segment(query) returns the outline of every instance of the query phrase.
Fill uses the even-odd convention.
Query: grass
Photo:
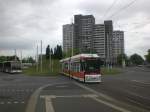
[[[43,59],[43,65],[42,72],[40,72],[40,65],[39,68],[38,72],[36,66],[33,66],[27,69],[23,70],[24,74],[31,76],[58,76],[59,73],[61,68],[59,61],[60,60],[52,60],[53,62],[53,72],[51,69],[50,71],[49,60]],[[118,74],[122,72],[121,69],[117,68],[107,69],[109,68],[103,67],[101,69],[101,73],[104,75],[114,75]]]
[[[43,59],[43,63],[42,72],[40,70],[40,66],[37,67],[39,67],[38,72],[36,66],[37,65],[27,68],[29,69],[25,69],[24,68],[23,73],[30,76],[57,76],[59,73],[60,69],[60,65],[59,60],[52,60],[53,62],[53,68],[52,66],[53,70],[54,71],[50,70],[49,60]]]
[[[114,75],[118,74],[122,72],[121,69],[117,68],[115,68],[109,69],[104,67],[102,68],[101,69],[101,73],[104,75]]]

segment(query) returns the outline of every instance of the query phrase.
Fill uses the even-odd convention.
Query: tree
[[[49,59],[50,51],[50,46],[48,45],[46,49],[46,59]]]
[[[7,61],[7,57],[5,56],[0,56],[0,62],[2,62]]]
[[[57,45],[54,49],[54,53],[53,57],[56,59],[61,59],[63,56],[62,48],[61,45]]]
[[[137,54],[133,54],[132,56],[131,54],[130,60],[133,65],[140,65],[144,63],[144,59],[139,55]]]
[[[150,63],[150,48],[148,51],[148,54],[146,55],[145,56],[147,62]]]
[[[0,56],[0,62],[9,61],[14,61],[16,57],[17,62],[18,60],[19,62],[19,57],[15,56]]]
[[[118,55],[117,59],[117,63],[118,65],[122,65],[123,60],[125,60],[125,63],[128,64],[128,60],[129,60],[126,54],[121,54],[119,55]]]
[[[31,56],[27,58],[23,58],[22,62],[25,63],[35,63],[35,61]]]

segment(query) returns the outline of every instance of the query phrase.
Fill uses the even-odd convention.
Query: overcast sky
[[[114,30],[121,30],[125,31],[125,49],[127,54],[130,55],[134,53],[138,53],[142,55],[146,54],[148,49],[150,49],[150,13],[149,15],[150,7],[150,0],[0,0],[0,55],[9,55],[14,52],[14,49],[17,49],[17,54],[20,55],[21,49],[25,56],[35,55],[36,44],[40,44],[40,40],[43,40],[43,51],[48,44],[49,44],[53,47],[58,44],[62,44],[62,25],[64,24],[71,23],[74,14],[90,14],[94,15],[97,23],[103,23],[103,21],[108,19],[113,21],[114,26]],[[129,8],[128,6],[129,3]]]

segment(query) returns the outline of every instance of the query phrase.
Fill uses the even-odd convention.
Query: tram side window
[[[80,63],[76,63],[78,62],[74,63],[71,63],[71,70],[74,72],[80,72]]]
[[[75,67],[74,67],[76,72],[80,72],[80,63],[75,63]]]
[[[77,63],[77,72],[80,72],[80,63]]]
[[[64,69],[67,69],[68,71],[68,63],[65,63],[64,65]]]

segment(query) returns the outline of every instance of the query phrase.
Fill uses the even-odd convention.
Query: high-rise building
[[[117,59],[118,55],[123,54],[124,54],[124,32],[122,31],[113,31],[113,56],[114,60],[113,58],[115,64],[117,61]]]
[[[112,45],[113,31],[113,24],[111,20],[106,20],[108,21],[104,21],[105,29],[105,46],[106,60],[105,59],[106,63],[107,63],[111,64],[113,60],[113,54]]]
[[[70,50],[74,44],[73,45],[74,39],[73,41],[74,37],[74,25],[72,24],[65,24],[67,25],[63,25],[63,50],[64,52],[68,52],[68,50]]]
[[[123,31],[113,31],[113,22],[110,20],[104,21],[104,24],[95,24],[95,19],[93,15],[75,15],[74,18],[74,24],[68,24],[63,26],[63,48],[64,52],[66,52],[70,49],[75,49],[79,50],[79,53],[96,53],[107,63],[105,64],[110,64],[115,63],[118,55],[124,53],[124,35]]]
[[[101,59],[105,60],[106,55],[105,50],[105,28],[104,24],[95,24],[93,34],[93,51],[97,53],[101,58]]]
[[[79,49],[80,53],[87,52],[92,52],[93,46],[93,39],[92,41],[93,34],[93,30],[95,23],[95,19],[93,15],[76,15],[74,16],[74,20],[75,30],[74,28],[75,34],[75,42],[76,40],[75,44],[76,42],[75,48],[78,49]]]

